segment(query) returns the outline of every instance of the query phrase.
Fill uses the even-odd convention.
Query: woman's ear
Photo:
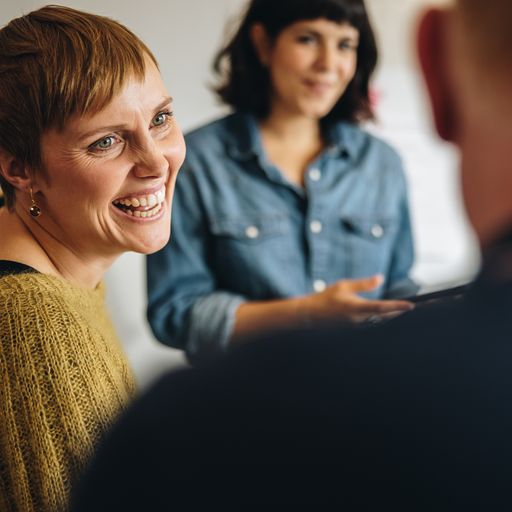
[[[456,134],[456,104],[448,71],[448,66],[455,64],[448,61],[448,55],[446,26],[448,14],[448,10],[430,9],[423,16],[419,25],[417,41],[419,60],[429,95],[436,128],[441,138],[448,141],[454,141]]]
[[[16,158],[4,151],[0,151],[0,174],[6,182],[7,182],[16,189],[21,191],[28,192],[33,187],[32,178],[25,165],[21,164]],[[34,192],[36,191],[34,187]]]
[[[271,47],[272,47],[270,38],[267,33],[263,25],[259,23],[255,23],[257,24],[252,25],[250,31],[250,37],[261,65],[266,68],[269,64],[270,60]]]

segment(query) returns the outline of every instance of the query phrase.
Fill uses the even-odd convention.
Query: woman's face
[[[41,145],[45,178],[38,182],[36,200],[43,213],[36,221],[51,235],[77,254],[89,255],[114,256],[128,250],[144,253],[151,253],[161,248],[169,239],[172,198],[176,176],[186,154],[182,134],[172,115],[172,101],[154,64],[147,59],[147,70],[144,80],[130,79],[123,88],[103,110],[93,114],[71,118],[62,130],[52,129],[43,135]]]
[[[328,114],[343,94],[355,74],[357,63],[357,51],[359,40],[359,31],[348,23],[341,24],[321,18],[319,19],[298,21],[286,27],[277,37],[264,60],[270,72],[272,88],[272,109],[283,109],[289,113],[303,115],[319,119]]]

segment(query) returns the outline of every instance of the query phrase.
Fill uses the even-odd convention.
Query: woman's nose
[[[338,65],[340,61],[340,57],[339,53],[336,48],[331,45],[325,44],[319,50],[316,63],[317,67],[323,71],[331,71],[335,69]]]
[[[139,177],[160,177],[166,174],[169,166],[169,164],[163,152],[155,141],[150,139],[145,141],[141,146],[137,148],[135,152],[136,156],[135,160],[134,169],[135,174]]]

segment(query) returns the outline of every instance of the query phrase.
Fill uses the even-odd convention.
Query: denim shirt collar
[[[241,161],[245,161],[250,159],[255,156],[262,157],[264,154],[261,138],[257,121],[253,115],[246,113],[235,113],[230,118],[230,129],[227,135],[227,150],[231,157]]]
[[[334,158],[346,158],[353,159],[359,152],[363,144],[364,137],[362,131],[357,127],[346,122],[339,122],[326,128],[325,133],[325,137],[327,145],[327,150],[329,155]]]
[[[265,153],[263,147],[257,119],[252,114],[246,113],[236,113],[231,116],[230,122],[231,129],[228,135],[227,142],[227,150],[231,157],[241,161],[246,161],[256,156],[262,163],[265,159]],[[325,131],[325,136],[327,144],[326,154],[332,158],[354,158],[359,152],[364,142],[364,137],[361,130],[357,127],[345,122],[340,122],[328,127]]]

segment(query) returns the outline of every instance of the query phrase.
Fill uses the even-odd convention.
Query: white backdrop
[[[438,141],[432,134],[422,85],[416,70],[413,37],[418,11],[427,0],[367,0],[377,33],[381,50],[381,61],[374,85],[380,99],[378,106],[378,122],[370,128],[394,144],[404,158],[410,187],[412,212],[417,254],[413,275],[429,289],[439,284],[468,278],[477,270],[478,258],[475,241],[465,219],[458,190],[457,155],[454,149]],[[228,21],[238,14],[246,0],[119,0],[67,0],[62,4],[112,17],[126,25],[145,41],[159,61],[164,79],[175,102],[176,117],[185,131],[224,113],[207,88],[212,79],[211,68],[212,57],[229,30]],[[146,385],[164,370],[184,363],[182,353],[158,344],[151,334],[145,319],[146,296],[144,259],[141,255],[128,254],[120,258],[107,275],[108,302],[117,328],[142,386]],[[45,3],[32,0],[0,0],[0,26],[13,18],[41,6]]]

